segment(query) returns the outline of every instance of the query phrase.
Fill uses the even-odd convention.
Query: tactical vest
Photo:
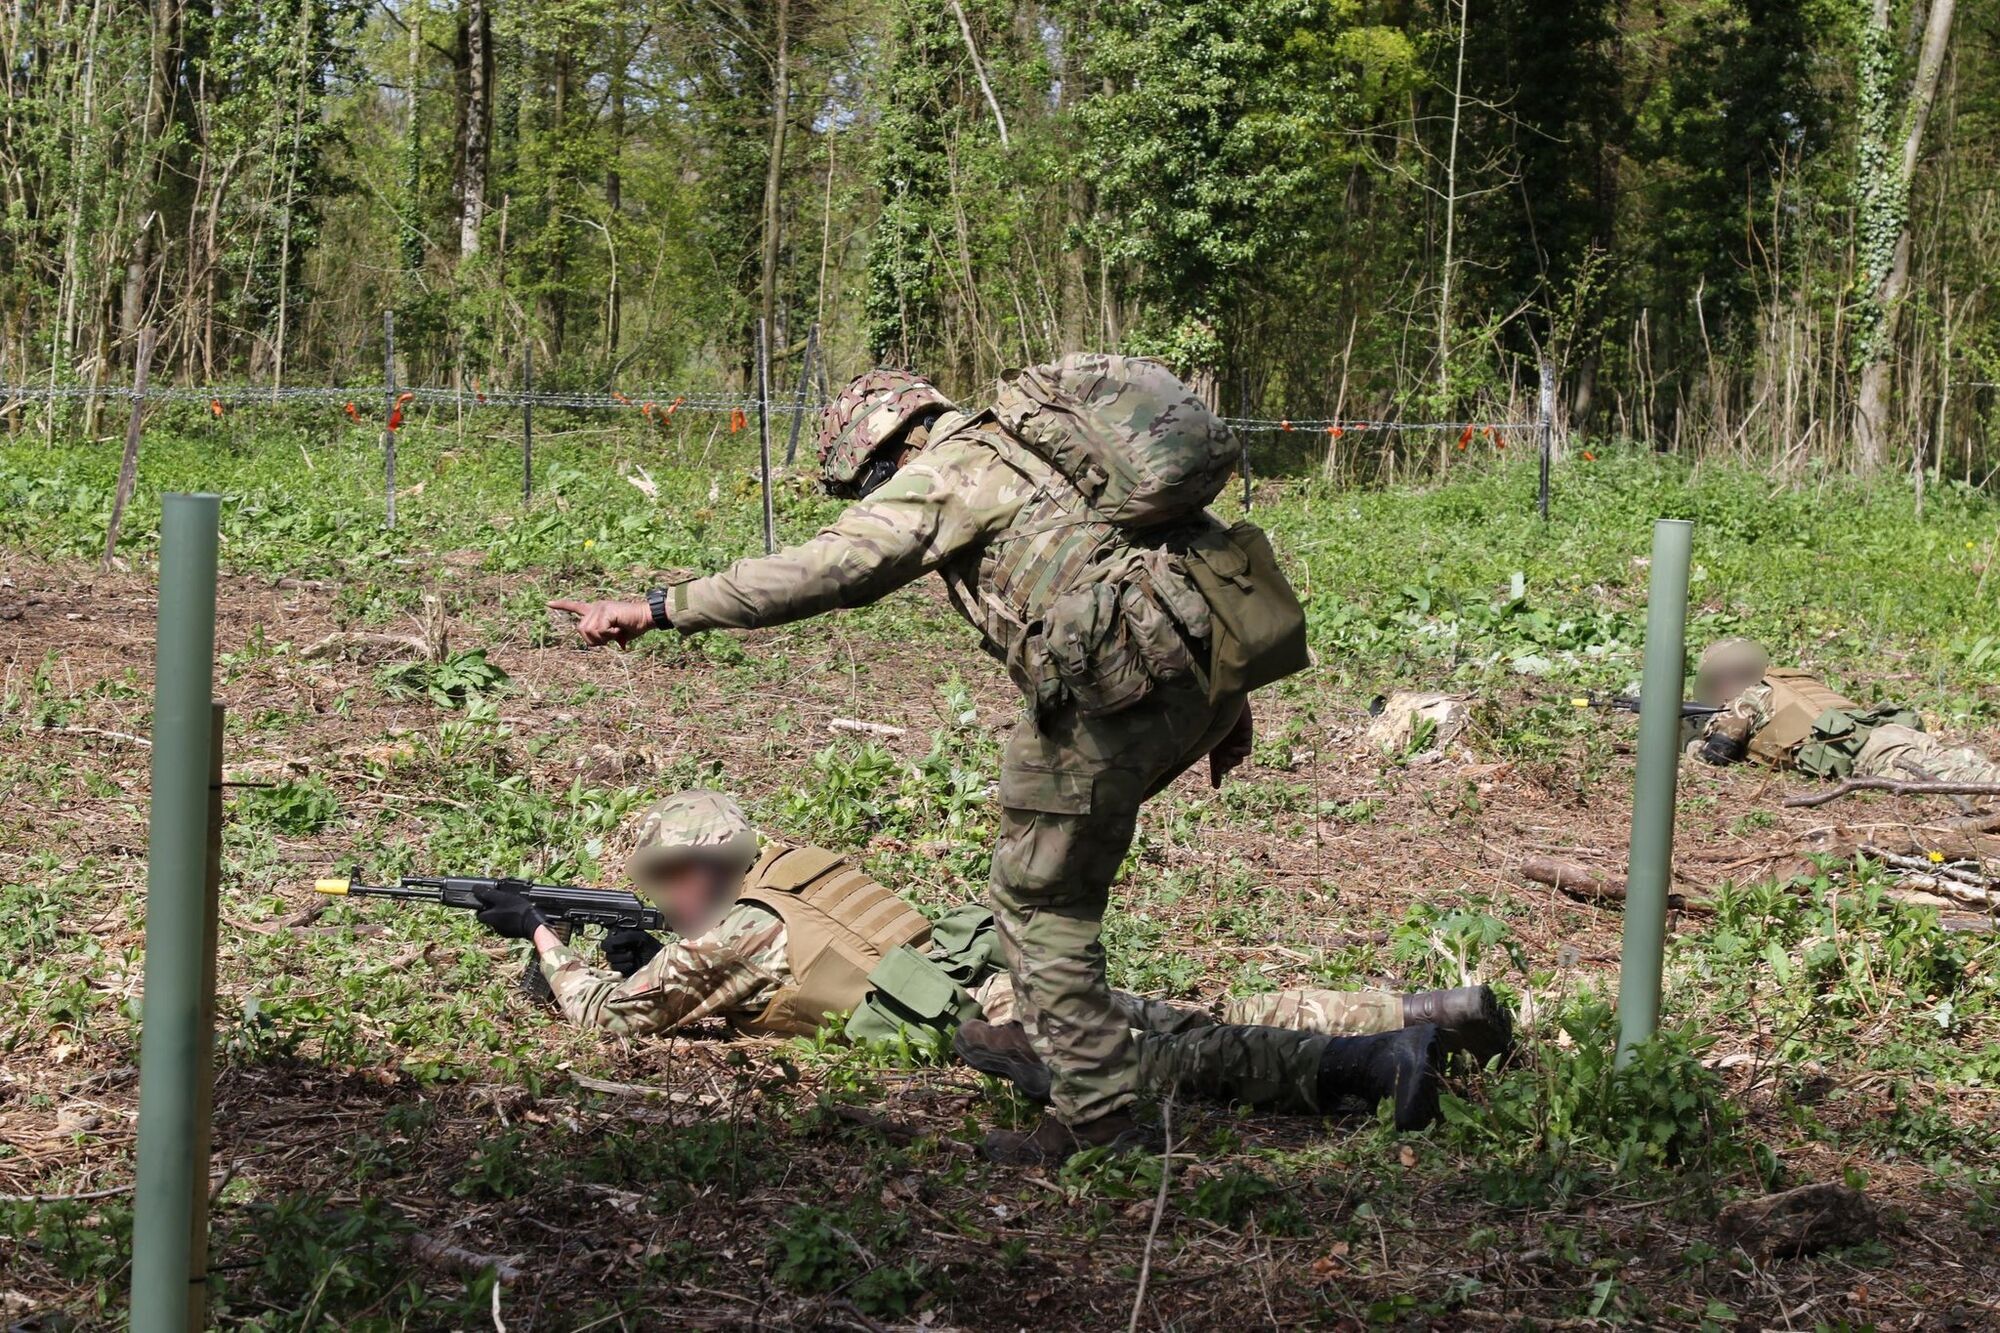
[[[982,548],[974,565],[944,571],[947,591],[956,609],[980,632],[987,651],[1001,661],[1033,709],[1042,712],[1072,701],[1086,715],[1114,712],[1139,701],[1155,684],[1195,676],[1202,666],[1198,653],[1210,635],[1209,607],[1166,544],[1193,524],[1160,533],[1158,545],[1143,544],[1123,529],[1093,516],[1078,490],[1053,467],[984,416],[941,420],[931,442],[972,435],[1036,489],[1008,530]]]
[[[824,849],[771,846],[750,871],[737,897],[771,910],[786,925],[788,957],[792,979],[753,1020],[737,1023],[743,1030],[762,1035],[810,1035],[824,1025],[826,1015],[852,1010],[869,990],[868,977],[885,955],[906,944],[921,947],[929,938],[930,924],[920,913],[842,857]]]
[[[1816,720],[1829,710],[1856,711],[1860,706],[1836,692],[1807,672],[1790,668],[1770,668],[1761,683],[1770,690],[1770,720],[1752,735],[1748,749],[1754,759],[1775,766],[1787,765],[1800,745],[1814,734]]]

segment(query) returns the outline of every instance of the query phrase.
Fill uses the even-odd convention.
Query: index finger
[[[566,599],[556,599],[546,602],[547,609],[564,612],[578,616],[586,614],[588,610],[588,604],[578,601]]]

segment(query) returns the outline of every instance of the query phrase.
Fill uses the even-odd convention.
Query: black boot
[[[1429,1024],[1438,1027],[1446,1056],[1463,1056],[1481,1070],[1497,1057],[1505,1060],[1514,1050],[1512,1015],[1487,985],[1411,993],[1401,998],[1405,1026]]]
[[[1432,1123],[1438,1112],[1438,1068],[1441,1055],[1438,1028],[1424,1023],[1391,1033],[1368,1036],[1333,1038],[1321,1058],[1317,1091],[1321,1109],[1332,1110],[1344,1098],[1358,1098],[1372,1107],[1386,1097],[1394,1100],[1394,1124],[1400,1130],[1418,1130]]]
[[[1010,1081],[1024,1098],[1040,1105],[1049,1104],[1051,1089],[1051,1072],[1032,1047],[1020,1022],[995,1025],[979,1020],[970,1020],[962,1024],[954,1036],[953,1047],[962,1061],[980,1072]]]

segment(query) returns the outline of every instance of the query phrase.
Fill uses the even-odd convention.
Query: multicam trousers
[[[1369,1035],[1399,1030],[1403,1025],[1401,995],[1379,990],[1344,992],[1316,989],[1296,989],[1226,1000],[1219,1018],[1207,1012],[1112,991],[1112,1000],[1131,1032],[1138,1053],[1138,1092],[1156,1098],[1169,1096],[1247,1104],[1264,1110],[1315,1113],[1331,1109],[1313,1104],[1317,1069],[1328,1037]],[[1009,973],[996,972],[973,990],[985,1021],[998,1025],[1022,1019]]]
[[[1052,1109],[1064,1121],[1077,1122],[1117,1110],[1135,1100],[1140,1084],[1140,1050],[1107,982],[1101,927],[1113,882],[1132,841],[1140,806],[1208,752],[1230,731],[1244,704],[1240,695],[1212,704],[1197,687],[1162,687],[1144,702],[1116,714],[1085,719],[1068,707],[1041,721],[1018,724],[1005,749],[1000,780],[1001,826],[993,862],[991,899],[1025,1026],[1036,1051],[1052,1070]]]
[[[1856,775],[1899,779],[1981,783],[2000,783],[2000,764],[1969,748],[1948,748],[1930,734],[1906,726],[1888,725],[1875,728],[1866,739],[1856,757],[1853,770]]]

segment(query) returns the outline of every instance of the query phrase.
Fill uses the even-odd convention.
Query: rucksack
[[[1211,700],[1260,688],[1310,665],[1304,614],[1262,530],[1247,522],[1225,529],[1205,512],[1239,463],[1240,448],[1230,429],[1174,375],[1158,362],[1103,353],[1076,353],[1050,364],[1004,373],[992,413],[1008,432],[1075,486],[1094,516],[1128,531],[1175,526],[1165,545],[1183,559],[1188,575],[1210,609],[1210,659],[1204,670]],[[1049,618],[1066,623],[1044,629],[1059,644],[1080,633],[1063,613],[1074,598],[1052,607]]]
[[[1049,364],[1005,372],[992,411],[1002,426],[1072,483],[1098,517],[1123,528],[1145,528],[1194,518],[1219,495],[1239,460],[1239,447],[1230,429],[1170,371],[1155,361],[1103,353],[1075,353]]]

